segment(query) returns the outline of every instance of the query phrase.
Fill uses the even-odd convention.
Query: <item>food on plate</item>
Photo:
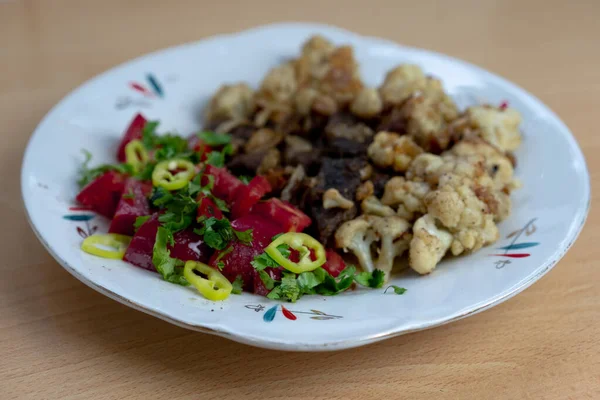
[[[419,274],[430,274],[445,256],[472,253],[498,240],[498,224],[511,214],[511,192],[521,185],[514,176],[515,152],[521,141],[519,112],[506,106],[478,105],[460,111],[437,78],[426,75],[418,65],[404,64],[390,70],[379,87],[367,87],[362,81],[352,47],[335,45],[319,35],[305,42],[298,57],[270,69],[256,90],[244,82],[225,84],[214,94],[204,112],[205,127],[186,138],[173,133],[158,133],[158,123],[136,114],[119,142],[115,164],[91,168],[89,152],[80,172],[78,202],[112,220],[108,233],[86,237],[81,250],[101,257],[122,259],[138,267],[157,272],[168,282],[195,288],[206,299],[218,301],[243,290],[276,299],[293,302],[307,294],[335,295],[359,285],[379,289],[396,270],[407,264]]]

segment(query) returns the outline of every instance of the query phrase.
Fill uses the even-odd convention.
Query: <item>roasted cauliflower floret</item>
[[[414,158],[423,153],[423,149],[416,144],[410,137],[404,136],[391,132],[382,131],[376,134],[373,142],[369,147],[367,153],[371,160],[378,166],[382,168],[392,168],[398,172],[403,172],[407,170]]]
[[[521,122],[521,116],[519,112],[511,108],[502,109],[486,106],[475,106],[467,109],[466,113],[472,127],[477,129],[480,136],[493,145],[504,151],[513,151],[517,149],[521,143],[521,135],[518,128]]]
[[[205,117],[208,121],[243,120],[249,117],[254,110],[253,90],[246,83],[239,83],[234,85],[223,85],[213,96],[207,108]]]
[[[448,127],[450,123],[458,116],[456,105],[452,101],[441,89],[439,93],[434,91],[430,94],[423,94],[411,97],[402,107],[402,112],[406,121],[406,126],[407,132],[414,140],[414,141],[428,152],[439,153],[447,148],[451,142],[451,132]]]
[[[303,116],[307,116],[313,111],[323,115],[330,116],[338,111],[338,106],[334,99],[327,95],[321,93],[317,90],[313,88],[302,88],[296,93],[295,102],[296,109],[299,114]]]
[[[427,209],[424,201],[425,197],[431,190],[430,186],[427,182],[410,181],[400,176],[391,178],[386,184],[381,201],[386,206],[397,207],[397,214],[402,217],[410,221],[414,220],[418,216],[426,213]]]
[[[491,178],[495,189],[509,191],[519,186],[519,183],[514,180],[514,168],[509,158],[496,147],[483,140],[476,137],[471,137],[463,140],[454,145],[450,150],[442,155],[443,157],[452,156],[461,158],[467,160],[473,164],[483,162],[487,173]]]
[[[435,218],[430,215],[424,215],[416,221],[413,227],[413,235],[409,249],[409,264],[411,268],[420,274],[427,274],[432,272],[451,246],[453,239],[452,233],[436,226]]]
[[[455,237],[452,246],[452,254],[457,255],[465,251],[475,251],[486,245],[495,242],[499,237],[499,233],[494,221],[494,217],[489,208],[476,194],[474,190],[460,179],[444,179],[443,185],[436,190],[429,193],[425,198],[427,209],[427,214],[435,218]]]
[[[371,118],[378,115],[383,110],[383,103],[378,91],[372,88],[363,88],[357,95],[352,102],[350,108],[351,112],[360,117],[365,118]]]
[[[380,88],[381,96],[386,104],[400,104],[417,92],[421,91],[427,86],[427,78],[420,67],[418,65],[407,64],[396,67],[387,73],[384,81]]]
[[[389,206],[382,204],[381,201],[374,196],[370,196],[362,201],[361,206],[362,211],[364,215],[374,215],[384,217],[392,216],[396,214],[394,210]]]
[[[410,225],[406,220],[397,216],[384,217],[372,216],[362,216],[346,222],[339,227],[335,234],[336,246],[346,251],[350,250],[357,258],[362,268],[366,271],[372,272],[375,268],[384,272],[387,280],[390,274],[396,258],[401,256],[408,248],[412,236],[408,232]],[[372,246],[375,242],[379,243],[377,254],[373,254]]]
[[[328,56],[332,53],[335,47],[331,42],[322,36],[316,35],[310,38],[303,44],[302,49],[302,57],[305,58],[315,65],[318,65],[322,63],[327,60]]]
[[[271,103],[290,103],[298,87],[293,63],[287,63],[271,69],[262,82],[258,95],[266,102]]]
[[[344,197],[338,190],[334,188],[329,188],[331,189],[326,190],[323,196],[323,208],[327,209],[334,208],[350,209],[354,206],[354,202]]]
[[[362,89],[363,85],[359,75],[358,65],[355,60],[352,47],[344,46],[332,48],[318,39],[307,42],[301,57],[295,61],[298,85],[302,88],[308,87],[316,89],[321,93],[330,96],[339,104],[345,105],[351,102]]]

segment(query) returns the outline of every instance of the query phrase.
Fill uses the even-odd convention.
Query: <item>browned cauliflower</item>
[[[339,104],[349,104],[363,88],[359,73],[358,65],[354,57],[353,47],[346,46],[335,47],[321,37],[313,37],[304,45],[301,57],[295,60],[295,64],[299,87],[303,88],[308,87],[316,89],[323,94],[330,96]]]
[[[475,251],[498,240],[499,236],[498,228],[494,222],[494,216],[484,202],[480,200],[473,189],[466,183],[470,181],[452,174],[444,174],[440,180],[440,187],[428,194],[425,198],[427,213],[416,222],[413,228],[414,237],[410,246],[410,266],[421,274],[431,272],[449,248],[454,256],[469,251]]]
[[[371,118],[380,114],[383,108],[383,103],[378,91],[372,88],[363,88],[357,95],[352,102],[350,108],[351,112],[360,117],[365,118]]]
[[[289,103],[295,94],[298,86],[294,67],[293,63],[289,62],[271,69],[262,82],[258,95],[266,100],[265,101],[277,103]]]
[[[337,208],[346,209],[350,209],[354,206],[354,202],[344,197],[338,190],[334,188],[329,188],[331,189],[326,190],[323,196],[322,201],[324,209]]]
[[[409,232],[410,224],[405,220],[397,216],[384,217],[363,215],[353,220],[346,222],[339,227],[335,234],[336,246],[352,253],[356,256],[362,268],[366,271],[371,272],[378,269],[384,272],[386,279],[389,278],[395,259],[399,257],[407,250],[411,237]],[[371,247],[378,242],[378,253],[374,254]]]
[[[418,65],[404,64],[393,69],[388,72],[383,83],[380,88],[381,96],[383,100],[386,104],[400,104],[410,97],[414,94],[423,90],[427,87],[427,78],[420,67]]]
[[[397,207],[397,214],[407,220],[412,221],[421,215],[426,213],[427,209],[424,201],[425,197],[431,190],[430,186],[427,182],[412,181],[400,176],[391,178],[386,184],[381,201],[386,206]]]
[[[413,235],[409,249],[409,264],[411,268],[420,274],[427,274],[432,272],[451,246],[453,239],[452,234],[441,228],[437,227],[435,220],[431,215],[424,215],[416,221],[413,227]]]
[[[361,206],[362,211],[364,215],[374,215],[383,217],[387,217],[395,215],[397,213],[389,206],[385,205],[381,203],[381,201],[374,196],[369,196],[362,201]]]
[[[401,136],[397,133],[382,131],[375,135],[374,140],[368,148],[368,155],[374,164],[382,168],[392,168],[398,172],[403,172],[407,170],[414,158],[423,152],[423,149],[416,144],[409,136]]]
[[[485,141],[476,137],[469,137],[459,142],[446,153],[442,156],[450,156],[462,158],[474,163],[483,162],[487,173],[492,179],[494,187],[499,190],[505,189],[510,190],[519,186],[519,183],[514,180],[514,168],[509,158],[497,148]]]
[[[246,83],[240,83],[232,85],[223,85],[213,96],[206,110],[205,115],[208,122],[219,122],[229,120],[243,120],[249,117],[254,110],[255,105],[253,98],[254,94],[252,89]]]
[[[402,107],[402,113],[406,121],[406,126],[407,132],[414,140],[414,141],[428,152],[439,153],[447,148],[451,142],[451,132],[449,129],[449,125],[458,115],[456,106],[440,87],[439,92],[435,90],[411,97]]]
[[[502,109],[486,106],[469,107],[466,112],[472,127],[477,129],[480,136],[490,143],[503,151],[513,151],[517,149],[521,143],[521,135],[518,128],[521,122],[521,116],[519,112],[511,108]]]

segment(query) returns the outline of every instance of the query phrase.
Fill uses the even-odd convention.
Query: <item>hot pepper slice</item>
[[[142,141],[136,139],[128,143],[125,147],[126,163],[130,165],[133,169],[135,173],[139,172],[142,168],[149,160],[149,155],[142,142]]]
[[[163,161],[157,164],[154,169],[152,175],[152,181],[154,186],[159,186],[168,190],[178,190],[186,186],[189,181],[193,178],[195,171],[195,167],[193,163],[184,159],[173,159],[171,160]]]
[[[208,266],[209,265],[194,261],[187,261],[185,264],[183,274],[187,281],[190,283],[206,298],[213,301],[220,301],[226,299],[231,293],[233,288],[231,283],[217,270]],[[197,275],[194,271],[197,271],[204,276]]]
[[[326,253],[322,244],[312,237],[303,233],[288,232],[280,236],[272,242],[266,247],[265,251],[269,256],[286,270],[299,274],[305,272],[312,271],[323,265],[326,261]],[[285,243],[291,248],[299,252],[299,261],[295,262],[283,256],[277,247]],[[313,262],[311,258],[311,249],[316,258]]]
[[[119,234],[110,233],[108,234],[97,234],[89,236],[82,241],[81,249],[90,254],[105,258],[114,259],[122,259],[133,237]],[[109,249],[99,247],[99,245],[111,248]]]

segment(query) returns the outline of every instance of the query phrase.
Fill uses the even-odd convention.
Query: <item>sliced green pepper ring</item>
[[[233,288],[231,283],[217,270],[208,266],[209,265],[194,261],[187,261],[185,264],[183,273],[186,280],[190,283],[206,298],[213,301],[218,301],[226,299],[231,293]],[[197,275],[194,271],[199,272],[202,276]]]
[[[81,249],[90,254],[105,258],[114,259],[122,259],[132,239],[130,236],[110,233],[108,234],[97,234],[89,236],[82,241]],[[107,246],[110,249],[106,249]]]
[[[184,159],[173,159],[171,160],[163,161],[157,164],[154,169],[152,175],[152,181],[154,186],[158,186],[168,190],[178,190],[186,186],[189,181],[193,178],[195,171],[195,167],[193,163]]]
[[[125,146],[126,163],[130,165],[133,169],[135,173],[139,172],[142,168],[149,160],[149,155],[141,140],[133,140]]]
[[[299,274],[305,272],[312,271],[323,265],[326,261],[326,253],[323,245],[311,236],[303,233],[298,233],[290,232],[282,235],[269,244],[265,251],[271,258],[284,268],[289,271]],[[294,262],[283,256],[277,247],[285,243],[291,248],[299,252],[299,262]],[[316,260],[311,260],[311,250],[315,252]]]

